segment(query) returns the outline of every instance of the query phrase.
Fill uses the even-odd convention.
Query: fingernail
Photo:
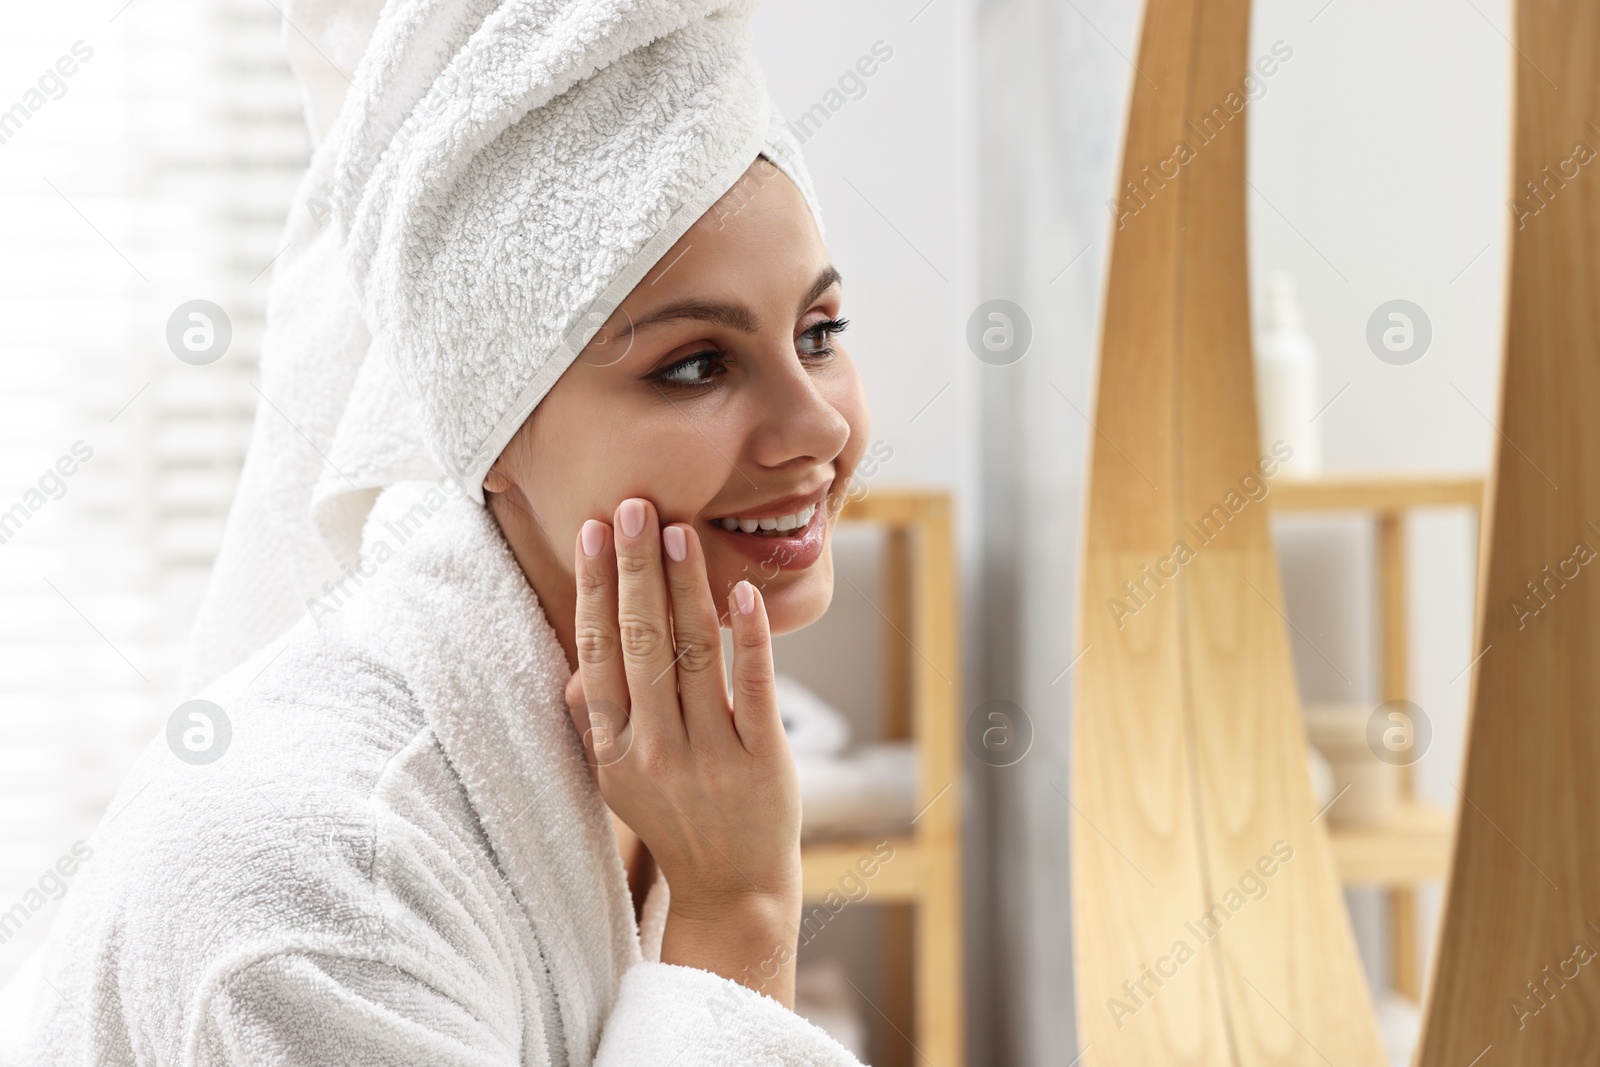
[[[603,524],[596,520],[585,520],[581,530],[581,541],[583,550],[586,557],[593,558],[599,554],[603,543]]]
[[[683,562],[686,557],[686,537],[682,528],[674,525],[666,527],[663,531],[663,540],[666,552],[670,559],[675,562]]]
[[[755,603],[755,589],[747,580],[741,580],[733,587],[740,614],[747,616],[753,613]]]
[[[619,511],[619,518],[624,534],[630,537],[637,536],[642,530],[644,523],[644,509],[643,502],[637,498],[628,498],[621,504]]]

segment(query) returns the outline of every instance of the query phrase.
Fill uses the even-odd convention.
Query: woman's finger
[[[668,588],[670,593],[679,698],[689,744],[713,750],[738,743],[731,719],[722,647],[721,624],[709,585],[702,548],[695,530],[688,524],[672,524],[661,530]]]
[[[678,701],[669,603],[661,557],[660,533],[654,506],[640,498],[628,498],[616,510],[617,620],[621,655],[629,693],[629,719],[635,745],[681,745],[687,741]]]
[[[617,624],[617,588],[615,558],[609,546],[611,531],[608,525],[597,520],[587,520],[580,530],[575,549],[576,606],[575,611],[575,644],[589,729],[582,731],[586,748],[596,766],[609,766],[626,753],[631,737],[628,720],[629,698]]]
[[[735,725],[745,749],[755,757],[772,757],[785,749],[787,744],[776,700],[770,632],[763,597],[749,581],[741,580],[729,592],[729,603],[734,652],[732,696]]]

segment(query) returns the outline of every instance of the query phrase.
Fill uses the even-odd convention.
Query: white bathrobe
[[[201,766],[178,758],[164,734],[151,742],[112,801],[44,943],[0,996],[0,1065],[504,1065],[638,1067],[771,1064],[858,1067],[856,1059],[828,1035],[769,997],[708,971],[658,962],[669,888],[659,873],[637,925],[606,806],[588,773],[563,698],[570,671],[556,636],[493,519],[481,505],[412,481],[385,490],[364,529],[363,568],[286,635],[197,695],[223,708],[232,732],[221,758]]]

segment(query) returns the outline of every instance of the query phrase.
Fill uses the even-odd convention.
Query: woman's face
[[[662,523],[691,523],[703,546],[714,603],[725,616],[728,590],[742,578],[762,588],[774,634],[795,630],[820,618],[832,596],[831,527],[866,445],[870,420],[856,368],[840,343],[841,285],[800,191],[775,166],[758,158],[738,184],[685,234],[632,291],[536,408],[485,478],[489,504],[548,613],[572,602],[574,547],[581,523],[592,518],[610,523],[621,500],[635,495],[653,501]],[[814,507],[810,522],[786,536],[728,530],[720,519],[804,519],[807,506]]]

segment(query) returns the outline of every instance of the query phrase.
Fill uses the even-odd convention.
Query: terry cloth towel
[[[42,945],[0,995],[0,1063],[8,1067],[63,1065],[410,1067],[745,1067],[752,1064],[859,1067],[857,1060],[824,1032],[769,997],[708,971],[659,962],[669,889],[660,875],[647,898],[642,935],[636,924],[613,831],[563,700],[569,672],[560,644],[490,514],[471,500],[426,483],[402,483],[383,493],[367,525],[368,577],[318,620],[309,619],[199,695],[221,707],[232,736],[212,763],[181,760],[163,734],[145,750],[87,843],[91,849]]]
[[[842,836],[861,836],[909,832],[916,813],[916,751],[914,742],[906,741],[870,742],[840,754],[794,754],[803,809],[802,839],[809,841]]]
[[[845,749],[850,739],[850,724],[839,711],[793,676],[778,671],[773,680],[779,710],[791,754],[798,758],[804,755],[836,755]]]
[[[354,565],[361,527],[379,489],[400,480],[449,476],[481,504],[483,473],[591,336],[662,256],[764,154],[796,184],[821,227],[821,215],[796,142],[766,91],[748,26],[755,0],[387,0],[296,0],[286,13],[316,150],[295,199],[269,296],[256,424],[215,572],[194,632],[182,688],[191,692],[272,640]],[[360,55],[353,72],[327,70]]]

